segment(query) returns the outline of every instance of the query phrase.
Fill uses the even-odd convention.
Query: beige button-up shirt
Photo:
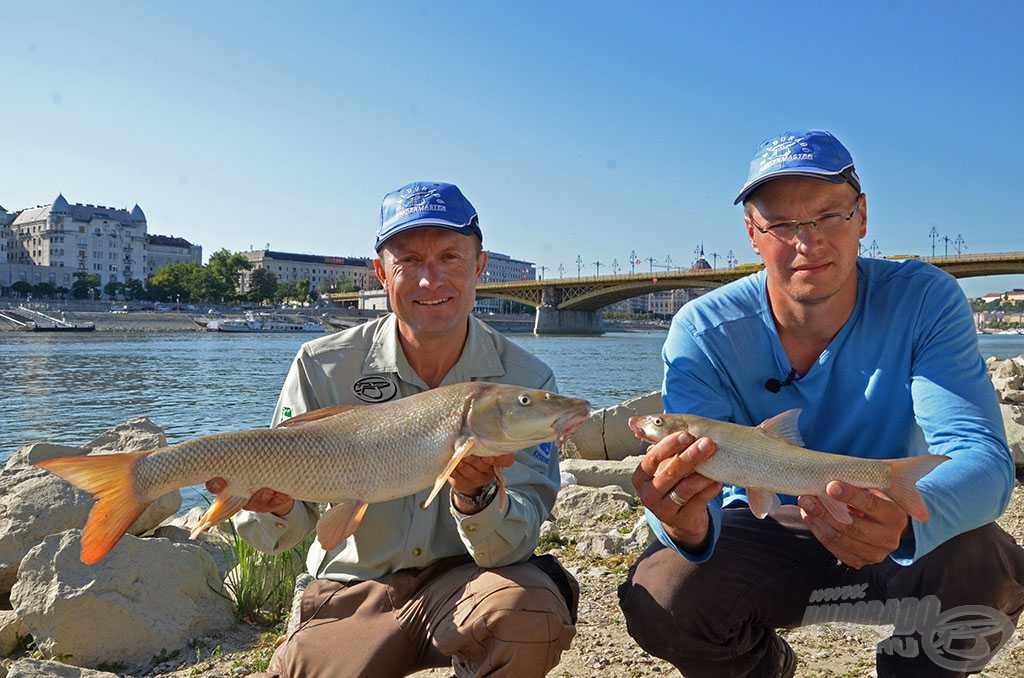
[[[425,510],[420,508],[430,488],[408,497],[370,505],[358,530],[337,548],[326,552],[315,539],[307,557],[308,572],[315,577],[345,581],[376,578],[404,568],[421,568],[440,558],[467,553],[482,567],[495,567],[526,560],[535,550],[541,522],[549,516],[559,487],[558,450],[550,443],[518,452],[515,464],[504,471],[509,496],[504,513],[496,500],[474,515],[463,515],[452,506],[447,490]],[[308,342],[301,347],[286,378],[273,417],[273,424],[307,411],[338,404],[364,405],[409,396],[429,388],[411,368],[399,343],[395,316],[390,315],[345,331]],[[544,363],[471,316],[468,335],[462,354],[441,385],[482,380],[556,391],[554,375]],[[298,502],[286,517],[242,511],[233,519],[240,535],[258,549],[272,554],[292,547],[313,530],[319,514],[316,505]]]

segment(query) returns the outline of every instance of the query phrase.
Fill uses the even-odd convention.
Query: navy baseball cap
[[[787,131],[762,142],[750,164],[748,178],[733,203],[738,204],[746,200],[754,190],[770,180],[785,176],[805,176],[817,178],[834,183],[850,183],[857,192],[861,192],[860,181],[855,170],[852,156],[843,144],[830,132],[818,130]]]
[[[385,241],[395,235],[408,230],[421,227],[437,227],[452,230],[468,236],[474,234],[482,240],[476,210],[456,185],[452,184],[420,181],[411,183],[385,195],[382,202],[380,226],[376,238],[375,250],[379,253]]]

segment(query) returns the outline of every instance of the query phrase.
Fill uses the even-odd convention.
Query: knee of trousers
[[[701,648],[712,648],[730,644],[735,631],[739,631],[739,625],[731,623],[736,620],[735,610],[722,610],[722,599],[714,597],[713,587],[681,572],[670,581],[666,581],[663,570],[657,573],[648,571],[642,559],[618,590],[619,604],[625,618],[628,632],[648,654],[671,660],[676,655],[700,654]],[[708,614],[713,610],[717,611],[715,615]]]
[[[506,588],[489,594],[477,604],[469,620],[476,640],[484,645],[494,641],[516,645],[559,645],[565,650],[575,632],[567,607],[560,594],[555,591],[541,588]]]
[[[1019,601],[1024,593],[1024,551],[994,524],[989,524],[954,537],[919,562],[923,570],[918,581],[918,595],[934,594],[941,600],[943,609],[968,604],[993,606],[999,609],[1016,600],[1019,611]]]

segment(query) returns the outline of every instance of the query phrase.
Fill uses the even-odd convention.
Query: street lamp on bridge
[[[735,256],[732,250],[729,250],[726,261],[728,268],[735,268],[738,263],[738,261]]]
[[[617,259],[613,259],[613,261],[611,265],[612,267],[613,275],[618,275],[619,265]]]
[[[631,270],[631,274],[635,274],[635,266],[640,260],[637,256],[635,250],[631,250],[629,257],[630,266]]]
[[[558,267],[559,277],[559,278],[563,278],[564,272],[564,266],[561,262]]]
[[[948,256],[948,252],[949,244],[952,239],[948,235],[944,235],[940,238],[944,243],[945,248],[944,249],[944,256]]]
[[[600,271],[601,263],[598,259],[598,261],[593,262],[595,266],[596,270],[596,274],[599,278],[600,274]]]
[[[578,269],[578,276],[576,277],[581,277],[582,275],[581,271],[582,271],[583,260],[581,255],[578,254],[576,261]]]
[[[935,255],[936,238],[940,237],[936,227],[932,226],[928,234],[932,242],[932,257],[936,256]]]
[[[655,259],[654,257],[648,257],[647,260],[649,262],[650,268],[650,272],[653,273],[653,270]]]
[[[962,249],[966,249],[966,242],[963,238],[961,234],[957,234],[955,242],[956,253],[958,257],[962,254]]]

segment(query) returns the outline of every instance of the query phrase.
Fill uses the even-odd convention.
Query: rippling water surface
[[[300,344],[312,338],[309,334],[229,335],[215,333],[46,335],[42,334],[0,333],[0,462],[26,442],[41,440],[72,445],[85,443],[103,430],[133,417],[147,416],[166,431],[171,444],[196,435],[267,425],[284,376]],[[536,337],[529,335],[509,335],[511,339],[547,362],[555,371],[561,392],[587,398],[596,406],[606,406],[659,387],[661,378],[660,350],[665,333],[615,333],[597,337]],[[981,354],[1002,357],[1024,354],[1024,336],[979,336]]]

